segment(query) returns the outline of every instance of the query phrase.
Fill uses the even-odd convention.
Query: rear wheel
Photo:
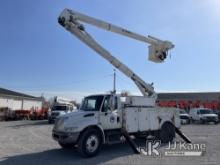
[[[191,123],[190,118],[187,120],[187,124],[190,124]]]
[[[205,121],[201,119],[200,120],[200,124],[205,124]]]
[[[98,130],[94,129],[89,129],[84,132],[83,133],[79,139],[78,146],[78,150],[81,154],[82,156],[86,157],[90,157],[95,156],[99,152],[101,144],[102,143],[101,136]]]
[[[167,143],[173,141],[173,140],[175,136],[175,128],[173,124],[168,122],[167,122],[163,124],[160,131],[159,132],[159,139],[160,139],[162,143]]]

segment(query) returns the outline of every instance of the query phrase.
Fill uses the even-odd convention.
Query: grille
[[[214,121],[215,119],[215,117],[207,117],[207,120]]]
[[[180,116],[180,119],[189,119],[189,117],[185,116]]]

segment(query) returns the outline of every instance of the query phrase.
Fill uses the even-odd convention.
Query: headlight
[[[63,126],[63,118],[60,117],[58,118],[57,119],[55,122],[54,128],[58,130],[62,128]]]
[[[69,117],[58,117],[55,123],[54,128],[57,130],[63,130],[64,126],[64,122],[69,119],[67,118]]]

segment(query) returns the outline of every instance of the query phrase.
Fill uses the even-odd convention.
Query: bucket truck
[[[131,145],[135,152],[139,152],[139,151],[131,139],[130,135],[137,137],[143,136],[147,138],[150,135],[160,139],[163,144],[173,140],[175,136],[175,130],[180,133],[180,122],[178,109],[172,108],[162,108],[155,106],[156,94],[152,85],[147,83],[143,80],[130,69],[99,44],[95,40],[86,30],[86,29],[82,22],[95,26],[99,28],[125,36],[143,42],[150,44],[149,49],[149,60],[157,63],[161,63],[166,59],[168,51],[175,46],[169,41],[164,41],[150,36],[146,37],[106,22],[91,17],[69,9],[64,9],[58,18],[58,23],[68,31],[74,35],[98,54],[110,63],[133,81],[144,96],[123,96],[115,93],[98,95],[93,95],[85,97],[80,107],[77,111],[61,116],[56,122],[53,129],[52,134],[54,140],[58,141],[61,147],[65,148],[73,146],[77,146],[78,150],[83,156],[90,157],[95,155],[99,152],[101,144],[112,144],[120,142],[123,136]]]
[[[49,124],[54,123],[57,118],[61,115],[72,112],[72,111],[76,109],[76,107],[71,101],[71,100],[64,98],[55,96],[51,101],[50,105],[51,103],[50,109],[48,113],[48,122]]]

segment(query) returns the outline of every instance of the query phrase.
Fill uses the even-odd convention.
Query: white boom
[[[91,17],[69,9],[64,9],[58,18],[58,22],[64,27],[78,38],[88,46],[98,53],[102,57],[108,61],[114,66],[127,76],[132,79],[139,89],[144,96],[156,97],[156,94],[152,85],[145,82],[130,69],[116,58],[93,39],[92,36],[87,33],[84,27],[80,22],[84,22],[95,26],[102,29],[116,33],[150,44],[149,49],[149,60],[156,62],[162,62],[166,59],[168,50],[172,49],[175,46],[171,42],[167,41],[163,41],[151,36],[146,37],[117,26],[111,24]]]

